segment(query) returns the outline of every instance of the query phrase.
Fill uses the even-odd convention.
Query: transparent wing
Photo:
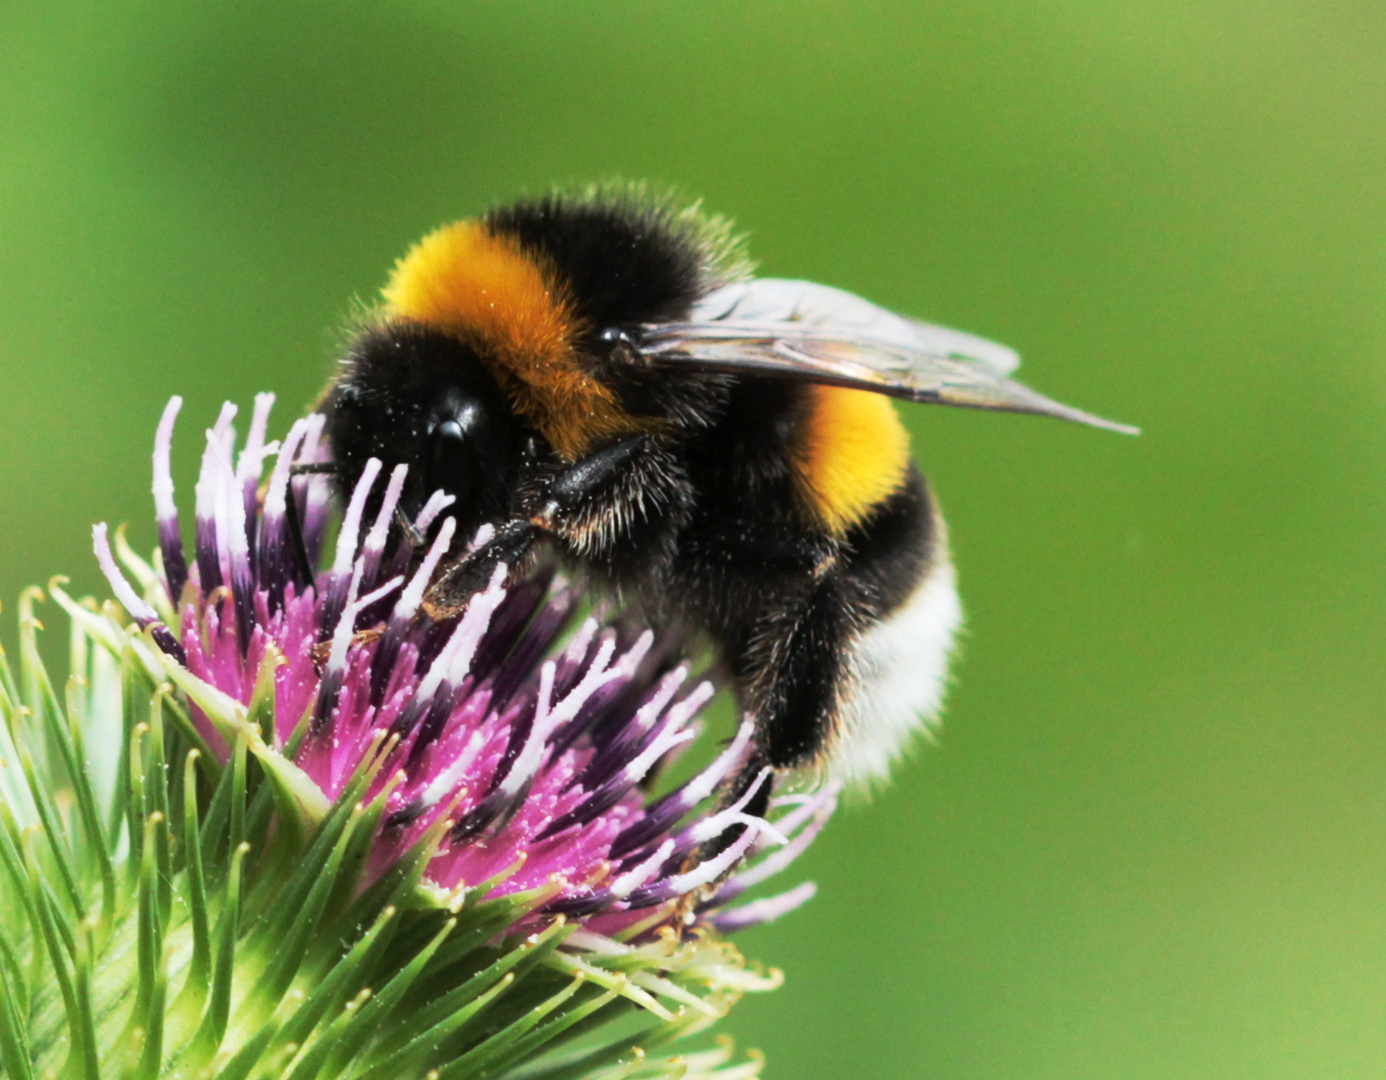
[[[690,322],[644,326],[637,350],[644,361],[712,372],[763,374],[869,390],[913,401],[1045,415],[1129,434],[1139,430],[1060,404],[1006,377],[1020,362],[1013,350],[969,334],[899,316],[847,292],[808,282],[759,278],[718,290],[695,305]]]
[[[826,331],[841,337],[861,337],[940,357],[972,360],[986,364],[1006,376],[1018,367],[1021,361],[1014,349],[961,331],[901,316],[844,290],[807,281],[782,279],[756,279],[720,288],[695,305],[690,322],[701,323],[724,321],[782,325],[787,324]]]

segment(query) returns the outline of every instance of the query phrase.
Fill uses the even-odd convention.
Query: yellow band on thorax
[[[558,453],[571,460],[584,455],[600,437],[639,431],[639,425],[623,411],[610,390],[584,371],[573,345],[582,330],[570,300],[551,268],[522,250],[512,238],[492,233],[481,221],[467,220],[444,226],[425,237],[398,262],[383,292],[387,313],[447,332],[471,344],[492,370],[520,414],[538,428]]]

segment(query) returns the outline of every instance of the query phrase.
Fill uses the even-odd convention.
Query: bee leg
[[[285,517],[302,583],[313,581],[314,572],[304,536],[297,503],[292,484],[293,479],[303,475],[336,475],[339,467],[333,462],[296,463],[289,468],[289,482],[285,503]]]
[[[474,595],[487,587],[498,565],[503,563],[512,569],[524,559],[543,530],[528,520],[513,520],[501,526],[487,542],[450,566],[430,587],[422,602],[424,614],[436,621],[442,621],[461,613]]]
[[[720,609],[720,621],[715,629],[736,680],[742,705],[758,716],[755,743],[760,757],[748,763],[729,789],[729,801],[735,801],[754,779],[758,767],[768,764],[781,772],[819,763],[852,677],[849,646],[865,615],[858,605],[860,590],[852,582],[852,550],[829,536],[728,518],[682,536],[678,572],[685,581],[723,581],[735,599]]]
[[[844,591],[840,573],[829,570],[817,576],[809,595],[801,604],[769,612],[761,618],[738,669],[748,698],[761,718],[756,742],[767,760],[778,772],[820,765],[852,679],[849,647],[860,615]]]
[[[406,541],[416,552],[425,546],[427,538],[419,530],[401,507],[397,503],[393,514],[396,525],[400,530]]]
[[[628,476],[647,448],[648,437],[637,435],[620,440],[546,478],[527,501],[520,515],[501,525],[488,541],[447,569],[431,586],[423,601],[424,612],[434,620],[446,619],[463,611],[472,596],[487,586],[497,564],[504,563],[513,568],[522,561],[541,535],[552,535],[570,543],[588,528],[587,517],[602,516],[603,497]]]
[[[767,811],[775,783],[773,776],[761,783],[761,775],[770,763],[763,749],[753,746],[737,770],[725,783],[719,799],[720,806],[727,807],[741,801],[754,786],[754,791],[742,807],[742,812],[750,816],[763,817]],[[742,827],[735,827],[716,842],[718,852],[741,835]]]
[[[290,536],[299,574],[299,584],[311,582],[314,576],[312,562],[307,547],[300,518],[297,498],[292,488],[292,472],[285,500],[285,520]]]
[[[647,435],[635,435],[624,438],[576,462],[548,478],[541,488],[537,505],[531,515],[536,523],[548,528],[563,524],[565,518],[578,508],[587,506],[595,497],[612,488],[646,451],[650,441]]]

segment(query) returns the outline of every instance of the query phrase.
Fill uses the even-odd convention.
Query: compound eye
[[[460,422],[454,418],[447,418],[431,430],[427,477],[430,490],[440,488],[452,495],[461,503],[465,502],[472,486],[475,456]]]

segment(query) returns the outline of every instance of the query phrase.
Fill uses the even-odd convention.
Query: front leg
[[[692,494],[681,466],[654,435],[635,435],[623,438],[539,481],[529,499],[530,520],[554,536],[562,548],[577,559],[594,562],[618,578],[630,577],[636,563],[668,559],[674,538],[686,523]]]
[[[685,518],[686,491],[681,472],[648,435],[626,437],[578,461],[524,483],[518,514],[500,526],[490,540],[446,569],[430,588],[424,600],[425,611],[435,620],[449,617],[463,610],[472,595],[484,588],[500,562],[515,568],[541,537],[547,536],[575,558],[597,561],[605,570],[660,556],[661,546],[671,547],[673,533]]]
[[[473,596],[487,587],[497,565],[503,563],[512,568],[523,561],[543,531],[531,521],[517,519],[503,524],[490,539],[471,552],[446,567],[442,573],[430,586],[422,601],[424,613],[434,621],[442,621],[460,614]]]

